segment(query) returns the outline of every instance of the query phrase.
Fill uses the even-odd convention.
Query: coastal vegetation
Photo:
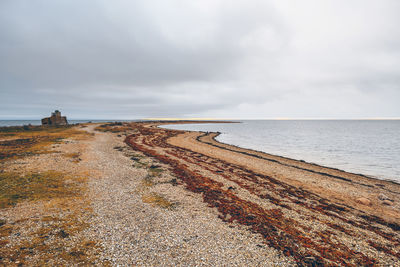
[[[54,171],[45,171],[47,172],[35,173],[28,173],[24,175],[12,172],[4,172],[0,173],[0,209],[13,206],[20,202],[24,201],[47,200],[51,200],[57,198],[63,198],[76,196],[80,191],[79,185],[82,181],[82,179],[69,177],[65,173]],[[65,183],[66,179],[70,181],[69,184]]]
[[[21,127],[0,127],[0,162],[11,160],[20,159],[25,157],[49,153],[58,153],[55,151],[50,149],[50,145],[59,144],[65,139],[80,140],[88,138],[90,136],[87,132],[80,130],[72,126],[59,126],[55,127],[41,126],[25,126]]]
[[[95,128],[96,131],[105,132],[118,133],[132,130],[132,128],[121,122],[116,122],[112,123],[108,123],[100,125]]]
[[[93,135],[72,126],[45,127],[41,126],[25,126],[21,127],[0,127],[0,256],[0,265],[13,265],[22,266],[26,265],[81,264],[91,264],[95,259],[93,252],[98,248],[96,242],[82,237],[83,232],[89,227],[85,218],[91,214],[90,204],[85,198],[87,175],[81,172],[72,172],[65,168],[64,158],[73,162],[79,162],[79,152],[63,152],[59,148],[72,142],[76,142],[90,139]]]

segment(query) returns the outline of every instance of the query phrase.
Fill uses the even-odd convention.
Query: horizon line
[[[99,121],[97,120],[108,121],[118,121],[141,120],[158,120],[162,121],[175,120],[179,121],[183,120],[196,121],[204,120],[205,121],[228,120],[237,120],[235,121],[242,120],[400,120],[400,117],[379,117],[349,118],[337,118],[321,117],[323,118],[317,117],[298,117],[300,118],[292,117],[284,117],[250,118],[221,118],[213,117],[215,118],[209,117],[193,117],[189,118],[175,117],[147,117],[143,118],[129,118],[131,119],[123,118],[104,119],[98,118],[66,118],[69,120],[92,120]],[[36,119],[31,119],[11,118],[1,119],[0,120],[36,120],[40,121],[40,118]]]
[[[143,118],[143,120],[212,120],[265,120],[400,120],[400,117],[376,117],[354,118],[326,118],[312,117],[302,117],[298,118],[294,117],[281,117],[259,118],[209,118],[205,117],[191,118],[178,118],[174,117],[168,118],[163,118],[153,117],[151,118]]]

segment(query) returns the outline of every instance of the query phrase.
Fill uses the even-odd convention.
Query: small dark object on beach
[[[119,151],[123,151],[123,147],[117,146],[115,147],[114,148],[114,149]]]
[[[156,165],[152,165],[151,164],[150,169],[154,169],[159,168],[162,166]]]
[[[66,238],[69,237],[69,234],[63,230],[60,230],[57,234],[58,236],[62,238]]]
[[[69,253],[70,255],[76,257],[80,257],[86,255],[81,251],[73,251]]]
[[[218,170],[214,172],[218,173],[223,173],[225,171],[220,170]]]

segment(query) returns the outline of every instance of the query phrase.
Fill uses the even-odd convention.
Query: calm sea
[[[388,179],[400,182],[400,120],[287,120],[268,120],[256,121],[252,120],[239,123],[227,124],[206,124],[172,125],[166,126],[166,128],[186,130],[222,132],[217,138],[218,141],[265,152],[336,168],[352,172],[359,173],[382,179]]]

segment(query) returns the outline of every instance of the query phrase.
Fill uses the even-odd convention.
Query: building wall
[[[42,125],[67,125],[68,123],[68,122],[65,116],[61,116],[61,114],[60,113],[56,114],[52,113],[54,114],[50,117],[44,118],[42,120]]]

